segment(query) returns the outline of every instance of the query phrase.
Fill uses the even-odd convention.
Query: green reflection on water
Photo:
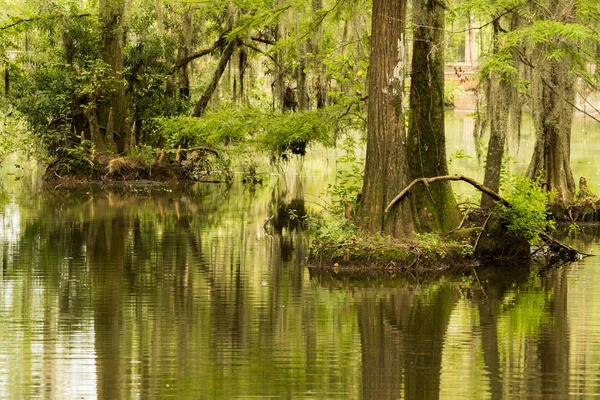
[[[0,398],[179,398],[349,398],[388,399],[441,398],[456,399],[597,396],[600,373],[600,281],[598,260],[592,259],[557,270],[539,271],[506,265],[478,269],[478,276],[449,276],[425,280],[411,276],[383,281],[355,281],[338,276],[311,275],[304,264],[311,236],[295,221],[288,218],[290,208],[302,213],[317,210],[307,194],[318,194],[335,176],[335,162],[320,152],[305,161],[298,175],[294,165],[283,166],[285,173],[252,190],[239,184],[141,188],[136,191],[95,187],[53,194],[41,193],[33,180],[14,180],[14,175],[4,175],[0,206]],[[595,233],[585,228],[574,244],[587,251],[599,252]]]

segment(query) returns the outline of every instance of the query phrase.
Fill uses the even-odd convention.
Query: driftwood
[[[471,178],[461,175],[446,175],[427,178],[418,178],[414,180],[399,193],[387,206],[385,210],[386,213],[409,192],[412,187],[418,183],[422,183],[428,185],[431,183],[445,181],[463,181],[470,184],[480,191],[486,194],[503,205],[511,208],[511,204],[497,193],[480,183]],[[541,232],[540,237],[547,243],[552,244],[568,251],[574,254],[578,254],[581,258],[590,256],[594,256],[591,254],[583,253],[578,251],[572,247],[552,237],[545,232]]]

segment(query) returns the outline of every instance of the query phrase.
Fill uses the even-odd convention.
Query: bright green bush
[[[547,204],[551,202],[553,196],[553,192],[544,192],[541,187],[541,178],[533,180],[517,175],[512,175],[508,180],[508,186],[505,190],[505,197],[511,206],[500,205],[497,209],[500,217],[504,220],[508,222],[507,228],[509,232],[522,236],[528,240],[532,244],[538,241],[540,233],[548,229],[554,228],[554,221],[548,219],[548,212],[546,209]]]

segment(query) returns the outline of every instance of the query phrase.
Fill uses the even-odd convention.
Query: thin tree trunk
[[[403,46],[404,24],[406,12],[406,0],[374,0],[373,7],[371,49],[371,64],[369,77],[368,129],[366,163],[361,205],[358,216],[359,226],[364,230],[373,234],[384,232],[395,237],[402,237],[412,234],[413,224],[410,202],[403,202],[386,215],[383,210],[385,206],[409,181],[408,167],[406,157],[403,103],[403,80],[404,76],[403,59],[404,51]]]
[[[179,46],[177,60],[187,60],[190,55],[190,49],[192,44],[193,26],[192,15],[189,9],[184,11],[182,18],[182,28],[179,35]],[[186,61],[178,71],[179,94],[181,98],[188,99],[190,95],[189,64]]]
[[[411,77],[410,106],[408,144],[410,174],[413,179],[432,176],[447,175],[448,171],[446,155],[444,116],[444,31],[444,10],[439,2],[428,0],[413,0],[413,53]],[[460,214],[451,187],[447,182],[434,188],[424,187],[418,188],[413,195],[414,213],[419,216],[424,215],[427,221],[420,217],[418,221],[421,231],[427,226],[434,230],[449,230],[454,228],[460,223]]]
[[[492,76],[489,81],[490,88],[488,94],[488,111],[490,114],[490,132],[483,185],[498,193],[499,193],[502,164],[506,141],[508,126],[510,107],[511,86],[508,81],[497,76]],[[481,208],[493,208],[495,200],[483,192],[481,200]]]
[[[10,73],[9,69],[10,67],[8,62],[5,62],[4,67],[4,96],[7,97],[9,96],[10,88]]]
[[[235,41],[233,40],[228,43],[223,52],[217,68],[214,73],[211,82],[205,90],[195,106],[192,116],[199,117],[203,115],[213,94],[215,93],[222,75],[233,53],[235,46]]]
[[[487,80],[487,88],[486,93],[490,126],[490,132],[483,185],[486,186],[495,192],[499,194],[502,164],[506,141],[511,107],[512,86],[509,81],[509,77],[503,74],[495,73],[491,73]],[[501,17],[497,17],[493,22],[494,47],[493,49],[494,53],[498,53],[500,45],[499,38]],[[483,192],[481,200],[481,207],[490,209],[494,207],[494,200]]]

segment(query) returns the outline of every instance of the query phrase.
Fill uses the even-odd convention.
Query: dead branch
[[[414,180],[397,195],[388,205],[385,210],[386,213],[400,200],[410,191],[415,184],[419,183],[423,183],[426,185],[436,182],[445,181],[463,181],[468,183],[487,195],[506,206],[510,206],[510,203],[495,192],[487,187],[471,178],[461,175],[447,175],[445,176],[439,176],[427,178],[418,178]]]
[[[385,210],[386,213],[409,192],[412,187],[418,183],[423,183],[428,186],[431,183],[445,181],[463,181],[469,183],[477,189],[486,194],[506,207],[511,207],[511,204],[494,191],[471,178],[461,175],[449,175],[445,176],[439,176],[427,178],[418,178],[414,180],[399,193],[388,205]],[[546,243],[550,242],[557,246],[580,255],[583,257],[592,256],[592,254],[581,253],[572,247],[553,238],[545,232],[541,232],[540,236]]]

